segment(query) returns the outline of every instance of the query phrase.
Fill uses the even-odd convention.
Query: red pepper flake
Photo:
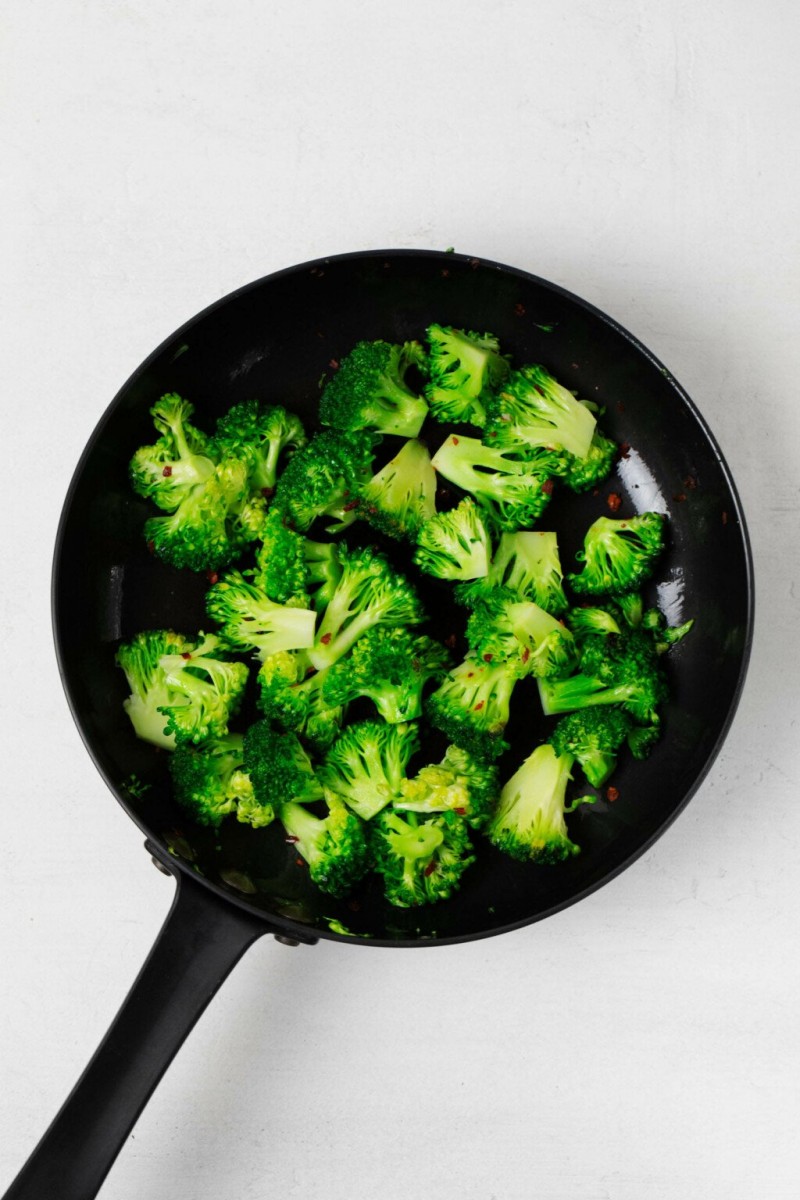
[[[418,672],[421,668],[422,663],[420,659],[416,657],[412,657],[411,664],[413,670]]]
[[[291,835],[286,835],[285,841],[290,844],[298,843],[299,838],[295,836]]]
[[[728,516],[727,511],[723,511],[721,515],[722,515],[722,523],[723,525],[727,525],[728,520]]]
[[[542,491],[548,495],[552,495],[554,488],[554,480],[547,478],[542,485]]]
[[[493,657],[492,653],[488,653],[483,655],[483,661],[489,663],[492,661]]]
[[[329,644],[332,638],[332,633],[327,633],[322,636],[320,640],[321,644],[325,645]]]
[[[694,490],[697,486],[697,478],[690,474],[683,481],[684,486],[689,490]]]
[[[214,585],[218,582],[219,578],[218,573],[214,570],[209,570],[206,572],[206,576],[210,584]]]
[[[459,443],[459,438],[453,435],[452,440],[452,441],[454,445],[458,445]]]
[[[468,810],[464,807],[456,807],[453,811],[458,815],[465,816]]]
[[[357,498],[343,506],[343,511],[348,512],[358,507],[359,501]]]
[[[265,498],[269,499],[273,496],[275,492],[275,487],[266,486],[261,489],[261,495]]]
[[[624,442],[619,445],[619,458],[623,459],[627,459],[629,456],[631,447],[629,443]]]
[[[443,278],[447,278],[450,276],[450,272],[449,268],[443,268],[441,271],[441,275]]]
[[[523,652],[521,656],[521,660],[523,664],[527,663],[530,657],[530,650],[527,646]]]
[[[163,477],[169,478],[172,474],[172,467],[168,465],[165,465],[162,472]]]
[[[606,796],[608,801],[612,803],[616,801],[619,797],[619,790],[613,786],[609,786],[606,790]]]
[[[424,871],[424,876],[427,877],[431,875],[436,869],[436,861],[431,861],[426,867]]]
[[[599,486],[598,488],[594,488],[592,492],[592,495],[596,497],[600,494],[600,491]]]
[[[329,367],[333,370],[338,370],[339,366],[339,361],[334,358],[329,361]]]
[[[517,302],[514,307],[514,313],[517,317],[521,317],[525,315],[526,311],[525,307],[521,302]]]
[[[622,504],[622,499],[618,493],[612,492],[607,498],[607,504],[610,511],[617,512]]]
[[[154,554],[154,540],[148,540],[146,544],[148,550],[150,554]]]
[[[485,435],[488,437],[495,438],[497,435],[497,431],[495,430],[491,430]]]
[[[474,707],[474,711],[480,711],[484,706],[485,701],[481,700]]]
[[[190,660],[192,656],[190,652],[182,652],[181,657],[185,660]]]
[[[452,649],[455,648],[457,641],[457,634],[451,634],[445,639],[444,643],[447,647]]]
[[[673,501],[680,503],[685,501],[687,497],[685,493],[681,492],[673,496]]]
[[[625,404],[621,401],[616,402],[616,410],[620,413],[625,413]]]
[[[305,861],[302,857],[295,858],[295,863],[298,867],[302,867],[306,865]]]

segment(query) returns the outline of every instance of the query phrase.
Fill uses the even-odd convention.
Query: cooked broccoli
[[[380,470],[362,487],[358,511],[374,528],[391,537],[414,539],[421,525],[435,515],[436,474],[432,467],[429,452],[423,443],[415,439],[406,441],[395,457]]]
[[[553,484],[547,475],[515,449],[485,445],[477,439],[450,435],[432,458],[432,465],[441,476],[473,495],[500,528],[512,531],[535,523],[549,502]]]
[[[283,729],[300,735],[317,750],[322,751],[328,747],[339,733],[344,715],[344,705],[331,704],[324,698],[323,691],[328,669],[317,671],[310,665],[306,651],[289,651],[268,656],[262,664],[257,677],[259,688],[259,706],[266,715],[276,721]]]
[[[627,627],[635,628],[641,626],[644,612],[643,599],[639,592],[631,591],[615,594],[615,601]]]
[[[544,367],[529,364],[513,372],[503,387],[487,404],[487,419],[484,437],[488,444],[498,448],[522,445],[562,448],[579,459],[585,459],[589,453],[597,420],[588,405],[577,400],[574,395],[555,380]]]
[[[579,853],[579,847],[570,840],[566,824],[566,792],[573,760],[569,754],[558,755],[550,744],[544,742],[532,752],[501,790],[497,807],[485,830],[489,839],[498,849],[519,860],[545,865],[555,864]]]
[[[486,663],[469,656],[451,671],[437,690],[428,697],[424,704],[424,712],[431,725],[440,730],[454,743],[480,759],[494,759],[509,748],[501,736],[509,720],[509,703],[517,678],[515,672],[503,663]]]
[[[242,549],[250,533],[246,523],[236,520],[247,501],[247,465],[241,460],[227,459],[219,463],[205,480],[189,489],[173,514],[149,518],[144,524],[144,536],[154,553],[177,569],[187,567],[196,571],[217,570],[230,564]]]
[[[504,588],[494,588],[485,592],[475,603],[467,624],[466,637],[472,654],[477,660],[502,663],[519,676],[532,675],[543,677],[563,676],[575,667],[576,659],[573,635],[559,620],[531,601],[521,601],[516,593]]]
[[[150,410],[155,425],[161,436],[153,445],[143,446],[134,454],[129,467],[130,480],[135,491],[165,511],[174,511],[197,485],[204,483],[213,473],[218,456],[210,439],[191,424],[190,419],[194,410],[192,405],[174,392],[163,396]]]
[[[446,648],[427,636],[416,636],[402,626],[393,627],[381,625],[374,627],[358,638],[350,652],[327,670],[323,688],[323,699],[333,706],[346,706],[359,697],[365,697],[373,701],[381,717],[391,724],[417,719],[421,715],[423,690],[428,680],[440,680],[448,671],[452,659]]]
[[[199,823],[216,827],[228,813],[235,813],[239,821],[259,827],[270,823],[275,814],[272,805],[260,805],[256,802],[251,781],[244,769],[243,734],[230,733],[222,737],[211,737],[198,746],[187,744],[178,746],[168,760],[176,800],[191,813]]]
[[[340,530],[356,519],[360,490],[370,477],[375,443],[374,435],[364,432],[335,432],[328,430],[314,435],[306,446],[294,452],[279,477],[273,505],[284,512],[290,524],[299,532],[305,532],[317,518],[331,518],[330,530]]]
[[[324,818],[316,816],[299,803],[291,802],[283,804],[280,809],[280,819],[295,850],[307,862],[311,880],[319,889],[335,897],[343,897],[363,878],[369,867],[367,844],[362,823],[334,793],[326,792],[325,796],[328,812]]]
[[[311,596],[314,607],[319,611],[325,608],[332,598],[342,574],[342,568],[337,543],[322,543],[305,539],[303,549],[306,574],[306,588]]]
[[[571,713],[559,719],[548,740],[558,755],[571,755],[581,766],[588,782],[594,787],[599,788],[606,782],[614,770],[619,749],[633,727],[632,719],[621,709],[606,706]]]
[[[466,822],[451,811],[420,819],[415,812],[400,813],[392,809],[385,809],[370,823],[369,832],[375,868],[382,877],[386,899],[396,907],[413,907],[449,898],[460,886],[463,873],[475,860]]]
[[[414,589],[406,579],[397,573],[384,556],[372,548],[352,549],[342,546],[339,553],[343,573],[322,616],[313,647],[307,652],[311,665],[319,670],[331,665],[344,655],[361,635],[376,625],[418,625],[424,618],[424,612]]]
[[[279,406],[261,405],[255,398],[233,405],[217,423],[214,440],[221,456],[242,459],[248,464],[250,490],[271,495],[275,487],[280,456],[285,449],[303,447],[307,441],[303,427],[298,417]]]
[[[668,693],[666,682],[651,640],[645,631],[631,630],[619,636],[600,634],[586,637],[581,646],[580,670],[578,674],[560,679],[538,679],[539,691],[545,715],[555,715],[598,705],[619,704],[637,721],[648,724],[658,722],[658,706],[666,700]]]
[[[611,471],[618,451],[617,443],[606,437],[596,426],[588,452],[583,458],[572,454],[567,454],[562,478],[566,486],[576,492],[584,492],[592,489],[605,480]]]
[[[256,550],[256,583],[272,602],[283,604],[304,596],[307,582],[307,570],[305,558],[305,538],[288,526],[286,516],[281,509],[272,507],[268,512],[261,535],[262,544]]]
[[[278,808],[288,802],[307,803],[322,799],[323,789],[314,771],[310,760],[295,734],[274,729],[269,720],[260,720],[249,727],[244,736],[244,768],[250,778],[256,800],[261,804]]]
[[[660,735],[661,730],[659,722],[656,721],[648,725],[632,725],[627,738],[628,746],[633,757],[638,760],[643,760],[648,757]]]
[[[394,800],[394,808],[401,811],[412,811],[425,814],[450,811],[454,812],[474,828],[480,828],[487,820],[499,791],[497,767],[475,758],[466,751],[455,745],[449,745],[440,764],[423,766],[414,778],[401,780],[400,797]]]
[[[371,429],[380,433],[416,438],[428,412],[427,402],[411,390],[405,381],[410,366],[424,366],[424,351],[417,341],[396,345],[378,340],[360,342],[341,361],[338,369],[323,389],[319,406],[320,421],[324,424],[343,431]]]
[[[652,634],[657,653],[663,654],[680,641],[689,633],[694,624],[694,619],[690,619],[679,626],[671,627],[667,625],[665,615],[657,608],[650,608],[642,615],[641,628]]]
[[[408,762],[419,747],[419,737],[416,724],[390,724],[374,721],[364,721],[345,728],[327,752],[324,762],[318,769],[318,776],[325,787],[343,798],[351,809],[364,820],[370,820],[398,795]]]
[[[582,642],[585,638],[595,635],[621,634],[624,626],[621,613],[612,602],[602,608],[593,606],[580,606],[569,609],[565,615],[565,620],[577,641]]]
[[[575,556],[584,565],[581,573],[568,575],[568,580],[574,591],[583,594],[617,594],[634,590],[651,575],[656,560],[662,550],[664,541],[664,516],[657,512],[646,512],[630,518],[620,519],[601,517],[591,525],[585,536],[583,550]]]
[[[468,423],[482,428],[486,418],[484,401],[508,376],[510,369],[508,359],[501,355],[498,340],[489,333],[479,334],[432,323],[427,332],[429,347],[428,365],[429,379],[425,392],[432,416],[441,422]]]
[[[414,561],[423,571],[436,577],[449,580],[469,580],[485,576],[489,569],[491,550],[490,536],[480,510],[471,499],[465,498],[456,508],[433,516],[419,529]]]
[[[308,601],[291,600],[287,605],[273,602],[257,581],[247,578],[239,570],[230,570],[211,587],[206,596],[206,607],[209,617],[220,626],[222,638],[231,649],[242,652],[254,650],[262,661],[270,655],[284,651],[309,648],[313,643],[317,613],[313,609],[302,606]]]
[[[138,737],[171,750],[177,743],[202,741],[209,737],[225,735],[228,731],[228,722],[239,706],[248,673],[246,665],[223,661],[219,656],[220,641],[216,636],[199,634],[196,641],[170,631],[149,631],[137,634],[130,642],[119,647],[115,660],[125,673],[132,694],[123,704]]]
[[[568,608],[563,586],[563,579],[556,534],[552,532],[521,531],[502,533],[486,581],[487,585],[507,588],[517,593],[522,600],[531,600],[553,616],[559,616]]]

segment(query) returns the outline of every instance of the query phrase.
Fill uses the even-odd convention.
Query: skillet
[[[371,946],[445,945],[509,931],[543,918],[593,892],[641,855],[678,815],[709,770],[730,725],[744,681],[754,622],[752,562],[740,501],[720,450],[697,408],[666,369],[616,321],[559,287],[512,267],[446,252],[369,251],[308,262],[258,280],[205,309],[165,341],[129,378],[101,418],[75,471],[58,530],[53,573],[53,620],[60,674],[81,736],[108,786],[144,834],[155,863],[177,880],[174,903],[148,959],[108,1034],[57,1117],[6,1194],[6,1200],[86,1200],[95,1196],[134,1122],[189,1030],[244,950],[265,932],[293,945],[325,938]],[[515,363],[542,362],[568,387],[605,408],[600,424],[625,448],[614,474],[596,495],[558,495],[539,527],[557,530],[564,570],[572,569],[586,527],[607,509],[610,492],[621,497],[620,517],[653,508],[668,514],[669,544],[647,598],[660,604],[671,625],[694,616],[695,628],[669,655],[671,699],[664,712],[664,736],[647,762],[622,761],[614,779],[620,796],[575,810],[569,830],[583,852],[555,869],[525,866],[498,854],[484,842],[458,896],[417,912],[386,905],[374,879],[347,901],[334,901],[314,890],[276,826],[258,832],[228,821],[215,833],[192,823],[171,797],[164,754],[135,739],[122,707],[127,688],[113,657],[118,644],[142,629],[172,627],[189,634],[204,626],[205,577],[163,566],[149,554],[140,530],[151,509],[128,487],[127,464],[134,449],[154,438],[148,409],[163,392],[177,391],[195,403],[197,422],[205,429],[232,403],[254,396],[286,405],[314,427],[321,375],[359,339],[418,339],[433,321],[496,334]],[[516,700],[502,772],[506,779],[542,736],[544,724],[532,689]],[[442,594],[433,605],[435,632],[445,636],[456,618]],[[425,429],[433,452],[444,433]]]

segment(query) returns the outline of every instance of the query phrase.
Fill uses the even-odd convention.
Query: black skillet
[[[438,252],[388,251],[345,255],[296,266],[251,284],[205,310],[163,343],[121,388],[90,439],[68,492],[57,540],[53,585],[55,639],[64,686],[82,738],[112,792],[145,834],[148,851],[178,882],[173,905],[153,950],[113,1026],[78,1084],[11,1188],[7,1198],[84,1200],[95,1195],[129,1131],[172,1057],[221,982],[250,943],[265,932],[293,942],[352,939],[331,929],[345,927],[365,946],[448,944],[508,931],[549,915],[594,891],[636,859],[672,821],[696,790],[722,744],[741,692],[751,639],[754,598],[751,560],[740,503],[719,449],[696,408],[664,367],[612,319],[560,288],[509,266]],[[253,396],[285,404],[313,425],[322,374],[360,338],[418,339],[432,321],[495,333],[516,363],[543,362],[569,387],[606,408],[601,424],[625,447],[617,471],[596,496],[557,495],[542,527],[556,528],[566,570],[570,568],[583,531],[607,506],[612,491],[623,500],[618,516],[656,507],[669,514],[670,543],[651,593],[673,624],[694,615],[696,628],[669,656],[672,691],[663,738],[647,763],[624,762],[615,778],[617,801],[578,809],[570,821],[582,854],[557,868],[526,868],[483,845],[458,897],[422,911],[391,909],[371,882],[349,902],[335,902],[315,891],[276,827],[256,832],[229,821],[218,836],[193,825],[171,799],[163,755],[135,739],[121,706],[126,686],[113,658],[118,642],[145,628],[173,627],[189,633],[203,626],[204,578],[164,567],[149,554],[140,532],[149,509],[129,489],[125,470],[133,449],[153,438],[148,408],[166,390],[190,397],[206,427],[231,403]],[[543,724],[532,688],[518,699],[504,771],[510,773],[541,737]],[[456,621],[442,594],[430,598],[440,635]],[[425,431],[434,450],[443,432],[430,423]]]

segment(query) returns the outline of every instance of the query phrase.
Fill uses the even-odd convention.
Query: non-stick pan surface
[[[640,855],[683,808],[709,768],[730,723],[743,681],[751,636],[753,593],[750,557],[740,504],[721,453],[700,414],[666,368],[615,322],[574,295],[524,272],[453,253],[392,251],[345,255],[306,264],[261,279],[213,305],[172,335],[130,378],[104,414],[77,469],[66,503],[57,546],[54,579],[55,634],[63,680],[81,734],[111,789],[153,843],[206,885],[300,939],[342,936],[329,930],[333,918],[374,946],[451,942],[501,932],[544,917],[595,889]],[[655,508],[669,515],[669,544],[650,591],[673,624],[694,616],[694,631],[668,657],[673,697],[664,715],[664,736],[646,763],[623,760],[614,781],[619,799],[579,808],[569,820],[582,854],[556,868],[530,867],[501,856],[480,839],[478,860],[455,898],[417,912],[387,906],[374,879],[346,902],[317,894],[277,826],[256,832],[231,820],[214,833],[193,824],[171,798],[164,754],[136,740],[121,705],[127,688],[113,657],[120,641],[145,628],[172,627],[188,633],[208,625],[203,606],[206,578],[164,566],[147,551],[141,528],[151,508],[132,493],[126,474],[131,452],[153,437],[149,408],[162,393],[175,390],[194,402],[198,424],[207,428],[231,403],[253,396],[294,409],[313,428],[322,376],[360,338],[418,339],[433,321],[496,334],[515,363],[542,362],[566,385],[606,409],[600,423],[625,447],[616,471],[598,493],[577,497],[560,490],[539,526],[557,530],[564,568],[571,569],[585,529],[597,516],[610,513],[606,500],[612,491],[623,499],[617,516]],[[533,748],[546,728],[531,681],[518,688],[503,771],[508,775]],[[428,596],[436,633],[446,635],[464,625],[445,588]],[[441,428],[429,421],[423,432],[433,452],[442,436]]]

